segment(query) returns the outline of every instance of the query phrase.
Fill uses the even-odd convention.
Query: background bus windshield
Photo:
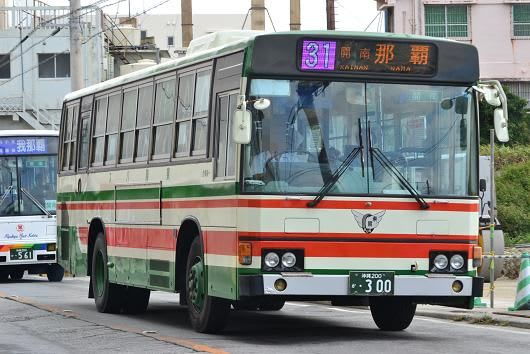
[[[473,97],[467,87],[319,81],[255,79],[251,81],[249,99],[268,98],[272,104],[262,111],[249,106],[253,114],[253,128],[252,141],[245,149],[243,167],[244,191],[258,193],[298,193],[315,194],[334,176],[341,175],[328,194],[341,195],[407,195],[411,192],[404,184],[409,184],[418,194],[428,196],[463,196],[476,195],[476,121]]]
[[[56,189],[57,155],[41,155],[39,156],[0,156],[0,216],[12,216],[41,215],[46,214],[45,210],[52,214],[56,213]]]

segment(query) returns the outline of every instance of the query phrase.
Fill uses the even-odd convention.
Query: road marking
[[[426,318],[422,316],[418,315],[414,319],[430,322],[448,324],[452,326],[454,325],[472,328],[479,330],[486,329],[496,331],[505,332],[513,334],[526,334],[529,332],[524,329],[518,330],[512,330],[503,328],[493,327],[486,325],[481,325],[470,323],[460,323],[450,319],[445,320],[441,319],[436,319]]]
[[[326,307],[327,309],[336,311],[341,312],[353,313],[360,314],[367,314],[367,311],[363,311],[349,310],[340,308],[332,307]]]
[[[79,314],[72,312],[65,312],[65,310],[52,306],[38,303],[28,299],[15,296],[10,296],[0,291],[0,298],[24,304],[58,315],[69,318],[73,318],[92,324],[101,326],[115,330],[133,333],[157,340],[187,348],[199,352],[204,352],[214,354],[229,354],[228,352],[189,340],[171,336],[160,335],[156,333],[151,333],[154,331],[144,331],[131,327],[116,325],[110,325],[94,322],[80,317]]]
[[[286,305],[294,306],[299,307],[308,307],[312,305],[306,304],[301,304],[289,302],[286,302]]]

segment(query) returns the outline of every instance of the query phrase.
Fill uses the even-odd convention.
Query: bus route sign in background
[[[7,137],[3,138],[0,138],[0,155],[25,155],[48,154],[48,146],[46,138],[33,138],[27,137],[23,138],[17,137]]]
[[[383,73],[430,76],[434,75],[436,71],[437,49],[435,45],[429,43],[407,42],[395,42],[368,40],[357,41],[352,39],[330,40],[311,40],[303,39],[300,54],[298,58],[300,71],[329,71],[344,73],[350,72]]]

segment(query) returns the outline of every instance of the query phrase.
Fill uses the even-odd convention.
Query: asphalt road
[[[66,278],[60,283],[49,283],[46,278],[35,276],[27,276],[21,281],[0,284],[0,353],[111,353],[116,352],[139,353],[185,353],[200,352],[223,353],[350,353],[357,352],[398,353],[420,353],[431,352],[454,353],[527,353],[530,345],[530,330],[471,324],[441,320],[417,316],[410,327],[403,332],[391,333],[379,331],[373,322],[369,311],[353,308],[337,307],[308,303],[287,303],[283,310],[278,312],[231,312],[229,324],[224,332],[218,335],[199,334],[190,329],[185,308],[178,305],[178,295],[157,292],[153,292],[147,313],[139,315],[115,315],[97,313],[92,299],[87,298],[88,278]]]

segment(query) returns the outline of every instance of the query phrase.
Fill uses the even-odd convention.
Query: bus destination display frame
[[[425,77],[434,77],[437,73],[438,65],[438,49],[435,43],[427,42],[394,41],[384,40],[342,38],[301,38],[297,44],[296,66],[300,72],[320,72],[345,74],[349,73],[356,74],[376,74],[405,75]]]

